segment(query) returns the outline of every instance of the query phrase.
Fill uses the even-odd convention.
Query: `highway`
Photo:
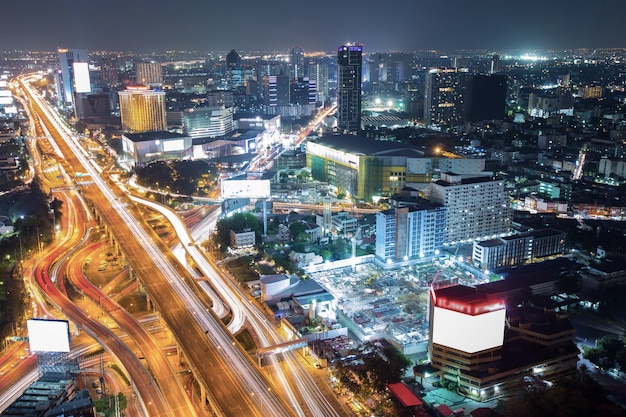
[[[73,134],[37,94],[24,85],[39,114],[65,158],[67,171],[75,174],[79,170],[88,174],[92,180],[81,185],[82,194],[109,229],[140,279],[157,308],[172,331],[191,365],[194,374],[209,395],[209,401],[214,414],[227,416],[256,415],[288,416],[294,414],[277,395],[267,395],[271,390],[270,385],[217,318],[212,315],[207,305],[199,300],[191,289],[195,283],[173,256],[163,257],[167,250],[140,217],[138,212],[121,193],[116,193],[99,175],[99,170],[93,167]],[[263,393],[263,401],[258,402],[253,393]],[[148,409],[149,416],[155,415]]]
[[[196,245],[187,228],[177,214],[167,207],[155,202],[131,196],[132,200],[159,212],[171,223],[182,246],[194,262],[197,267],[208,280],[223,301],[231,307],[234,319],[228,324],[228,329],[234,333],[240,330],[246,321],[251,326],[260,342],[262,347],[266,347],[286,342],[277,332],[274,324],[269,321],[262,311],[257,308],[238,287],[233,286],[220,274],[219,269],[211,260],[207,258],[201,248]],[[271,367],[274,371],[274,377],[277,381],[279,388],[299,415],[309,415],[321,417],[341,416],[335,410],[337,404],[331,404],[314,380],[296,357],[294,352],[282,353],[284,366],[282,370],[276,361],[270,360]],[[213,222],[218,213],[214,213],[206,219]],[[204,224],[202,230],[210,230],[213,228]]]
[[[176,372],[173,370],[167,357],[157,342],[138,320],[91,283],[84,275],[82,269],[86,254],[81,256],[81,252],[90,252],[93,247],[86,247],[69,257],[67,264],[67,275],[71,283],[85,295],[87,296],[121,328],[137,345],[147,363],[149,369],[154,377],[156,383],[161,390],[168,404],[174,415],[196,415],[190,402],[186,403],[187,396],[182,386],[179,382]]]

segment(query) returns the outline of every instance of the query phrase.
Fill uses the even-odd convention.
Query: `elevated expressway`
[[[276,395],[266,394],[272,392],[269,384],[221,322],[211,314],[206,303],[201,302],[192,289],[197,290],[196,283],[173,256],[163,257],[167,250],[156,235],[145,223],[136,209],[119,190],[115,190],[100,177],[98,172],[89,162],[72,133],[30,86],[25,81],[21,85],[27,93],[33,106],[65,159],[65,169],[74,177],[78,171],[88,174],[90,181],[83,181],[80,190],[95,212],[108,227],[153,302],[172,331],[180,348],[190,363],[193,374],[202,388],[202,396],[207,399],[214,416],[291,416],[295,413]],[[150,416],[157,415],[156,410],[147,410]],[[263,393],[260,402],[257,397],[256,393]]]
[[[64,289],[65,280],[61,278],[64,274],[69,260],[76,260],[75,253],[89,238],[88,228],[92,218],[80,196],[69,187],[60,188],[69,188],[60,193],[65,215],[60,219],[62,223],[61,233],[56,233],[57,238],[48,249],[46,255],[38,261],[33,269],[33,277],[48,300],[77,325],[102,344],[104,348],[114,355],[120,364],[126,371],[139,397],[139,402],[145,414],[149,415],[172,416],[184,415],[192,417],[196,415],[192,405],[179,382],[164,353],[159,349],[155,349],[154,340],[135,324],[127,320],[124,330],[133,336],[138,348],[142,351],[152,372],[148,372],[141,362],[127,346],[107,328],[87,315],[85,311],[68,298]],[[50,140],[40,146],[49,151],[59,162],[63,161],[64,154],[54,141]],[[43,184],[50,187],[60,180],[50,175],[38,165]],[[43,125],[37,122],[39,133],[49,135],[50,131]],[[66,170],[58,177],[63,177],[69,182]],[[107,297],[100,297],[99,303],[108,301]],[[32,151],[37,154],[37,147],[33,146]],[[54,168],[54,173],[60,173],[58,169]]]

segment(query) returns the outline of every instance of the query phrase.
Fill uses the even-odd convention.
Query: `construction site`
[[[408,355],[426,354],[428,339],[428,291],[433,280],[441,281],[446,280],[463,282],[471,279],[465,272],[451,265],[446,266],[428,262],[393,270],[386,270],[372,263],[314,273],[310,276],[333,294],[338,301],[337,319],[360,341],[365,342],[380,339],[386,339],[402,352]]]

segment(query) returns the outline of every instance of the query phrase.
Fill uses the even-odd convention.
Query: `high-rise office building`
[[[407,81],[411,78],[411,70],[412,54],[395,52],[397,53],[375,53],[370,56],[367,67],[366,76],[367,81],[374,83],[395,83]]]
[[[75,99],[74,93],[91,93],[88,66],[88,56],[86,50],[78,49],[58,49],[59,65],[59,70],[56,75],[56,79],[57,91],[59,102],[68,107],[73,107]]]
[[[304,50],[299,47],[295,47],[290,50],[290,63],[289,61],[290,73],[291,79],[296,79],[296,78],[304,76]]]
[[[264,77],[264,97],[265,105],[269,107],[282,106],[288,106],[290,103],[290,86],[289,77],[285,75],[272,75]]]
[[[444,205],[447,209],[446,228],[446,243],[453,244],[506,234],[510,231],[512,214],[509,205],[508,195],[505,190],[503,180],[493,180],[488,176],[464,176],[443,171],[440,179],[430,184],[430,201]]]
[[[117,57],[103,57],[100,64],[101,72],[101,80],[111,85],[116,85],[119,81],[119,66]]]
[[[130,86],[125,90],[119,92],[120,111],[122,130],[132,133],[150,131],[161,131],[166,130],[165,92],[161,91],[150,90],[148,86]]]
[[[231,49],[225,58],[226,65],[226,69],[229,70],[235,67],[241,67],[242,63],[242,61],[240,55],[233,49]]]
[[[443,69],[439,68],[430,70],[426,77],[425,90],[424,115],[424,123],[428,125],[451,126],[463,122],[465,114],[465,108],[467,76],[469,75],[468,69],[464,68],[449,68]]]
[[[329,88],[328,85],[328,64],[324,63],[310,63],[307,68],[308,70],[308,75],[309,79],[315,81],[317,94],[316,101],[323,103],[328,97]]]
[[[343,132],[357,133],[361,128],[361,93],[362,71],[362,53],[363,49],[362,45],[347,44],[340,46],[338,50],[337,105],[337,117],[338,129]]]
[[[475,74],[470,76],[467,91],[466,109],[467,108],[466,120],[477,122],[489,120],[500,120],[504,118],[506,106],[507,82],[507,76],[503,74],[497,74],[485,75]]]
[[[75,113],[78,119],[94,118],[103,118],[111,116],[110,96],[106,93],[102,93],[100,94],[82,94],[76,97],[75,106]]]
[[[140,62],[136,64],[136,83],[138,84],[152,86],[150,87],[161,86],[163,83],[163,72],[162,67],[160,63],[149,62]]]
[[[310,79],[307,77],[299,77],[295,79],[291,82],[290,102],[293,104],[307,105],[312,104],[314,105],[316,101],[316,88],[315,81]]]
[[[492,57],[491,61],[490,70],[490,74],[492,74],[496,73],[500,71],[500,57],[498,54],[494,54]]]
[[[232,107],[235,105],[234,96],[232,91],[224,90],[214,90],[207,92],[207,96],[206,107],[218,107],[222,106],[227,107]]]

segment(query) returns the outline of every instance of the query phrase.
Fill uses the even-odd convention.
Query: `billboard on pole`
[[[221,182],[222,194],[222,199],[245,198],[249,198],[253,199],[258,198],[270,198],[270,180],[224,180]]]

